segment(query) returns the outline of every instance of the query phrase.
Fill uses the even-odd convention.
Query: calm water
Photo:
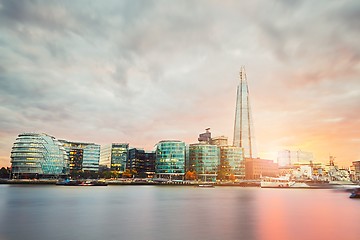
[[[340,191],[330,190],[270,189],[225,187],[218,187],[210,189],[186,187],[145,186],[70,187],[58,186],[28,186],[0,185],[0,240],[36,239],[41,240],[84,239],[88,240],[127,239],[146,240],[199,239],[216,240],[239,239],[249,240],[254,239],[262,240],[271,239],[323,239],[360,240],[360,200],[348,199],[349,193]]]

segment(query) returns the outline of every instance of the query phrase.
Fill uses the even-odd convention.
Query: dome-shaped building
[[[12,173],[13,177],[21,178],[26,177],[30,178],[35,177],[54,177],[68,174],[69,170],[68,157],[64,148],[60,142],[55,138],[46,134],[32,133],[23,133],[18,136],[13,146],[11,154]]]

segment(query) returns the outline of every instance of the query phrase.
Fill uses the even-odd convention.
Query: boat
[[[300,180],[291,180],[287,177],[283,176],[277,178],[273,177],[264,177],[261,181],[261,188],[299,188],[299,189],[303,188],[308,189],[342,189],[340,190],[347,189],[353,189],[358,187],[360,186],[350,182],[337,182],[333,182],[318,180],[306,180],[308,179]]]
[[[353,198],[360,198],[360,188],[357,188],[352,191],[350,196],[348,197]]]
[[[272,177],[265,177],[261,180],[260,187],[263,188],[287,188],[291,187],[295,185],[295,183],[294,181],[290,181],[289,178],[285,177],[276,177],[278,178]]]
[[[87,180],[83,181],[79,180],[73,180],[65,179],[67,180],[57,182],[56,185],[65,186],[105,186],[109,185],[104,181],[92,180]]]
[[[197,187],[204,188],[213,188],[216,187],[212,184],[198,184]]]

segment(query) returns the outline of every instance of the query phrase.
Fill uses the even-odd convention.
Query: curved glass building
[[[69,174],[69,170],[68,157],[62,144],[55,138],[46,134],[32,133],[23,133],[18,136],[13,146],[11,154],[12,176],[20,178],[27,177],[31,178],[36,177],[50,177]]]
[[[160,141],[156,146],[156,154],[155,169],[155,173],[158,177],[163,178],[178,179],[182,179],[185,173],[185,143],[181,141],[172,140],[170,141]]]

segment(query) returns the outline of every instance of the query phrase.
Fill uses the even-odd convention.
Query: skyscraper
[[[244,158],[257,158],[257,154],[254,134],[254,130],[252,118],[249,97],[249,93],[246,74],[245,69],[242,65],[239,76],[240,80],[239,84],[237,88],[237,95],[235,117],[233,145],[233,146],[240,147],[244,148]]]

